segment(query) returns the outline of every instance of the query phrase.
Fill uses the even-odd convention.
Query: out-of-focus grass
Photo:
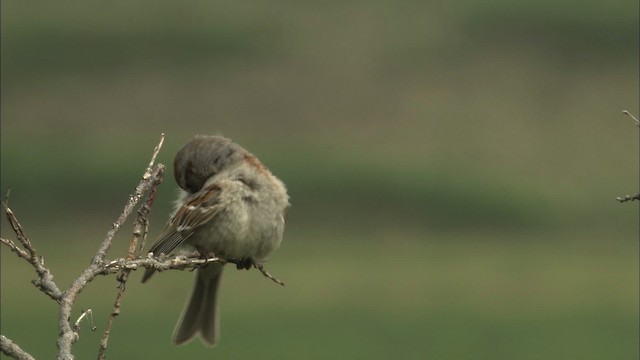
[[[623,234],[566,234],[556,239],[514,233],[510,245],[490,234],[432,234],[425,240],[418,234],[387,232],[371,238],[357,238],[330,232],[312,234],[294,231],[288,235],[285,244],[268,265],[270,271],[286,281],[287,287],[282,288],[263,278],[257,271],[239,272],[230,267],[226,271],[221,293],[222,343],[212,351],[196,343],[178,349],[168,344],[171,331],[191,285],[192,274],[181,272],[163,273],[148,284],[138,284],[136,275],[128,286],[121,317],[116,319],[111,346],[111,355],[120,358],[217,355],[245,358],[257,353],[266,358],[387,358],[392,355],[412,358],[435,357],[498,359],[522,358],[529,359],[600,358],[605,355],[625,358],[634,356],[637,342],[637,243]],[[3,329],[37,355],[44,356],[51,350],[55,329],[55,306],[28,285],[29,274],[19,270],[11,254],[3,252],[3,264],[11,264],[12,276],[3,275],[3,308]],[[79,298],[78,309],[92,307],[100,329],[115,295],[115,279],[98,280]],[[91,247],[84,244],[69,250],[63,260],[53,252],[50,264],[63,280],[76,270],[62,265],[71,259],[87,257],[83,252]],[[79,357],[88,357],[95,352],[100,334],[90,332],[86,324],[77,347]],[[302,242],[300,236],[312,237]],[[22,297],[9,295],[21,292]]]
[[[633,358],[637,353],[630,351],[637,342],[637,327],[630,317],[605,315],[597,311],[568,314],[500,318],[462,310],[443,311],[413,318],[398,318],[382,316],[378,313],[356,309],[338,309],[300,312],[283,309],[259,313],[223,315],[224,325],[221,344],[211,350],[196,342],[179,348],[167,343],[173,323],[159,316],[139,317],[135,319],[123,317],[114,329],[108,353],[110,357],[122,359],[155,358],[189,358],[212,357],[251,358],[258,356],[265,358],[292,359],[306,358],[311,359],[385,359],[398,356],[411,359],[430,357],[453,359],[563,359],[577,357],[588,359],[599,359],[612,356],[618,358]],[[78,356],[89,357],[95,354],[100,334],[88,332],[76,346]],[[38,344],[29,348],[55,349],[52,344]],[[45,355],[52,352],[33,352]]]

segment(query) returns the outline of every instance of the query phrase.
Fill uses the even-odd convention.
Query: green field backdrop
[[[282,289],[254,271],[225,270],[221,291],[222,342],[212,350],[195,341],[179,348],[170,344],[171,332],[192,284],[192,272],[164,272],[143,286],[136,272],[129,283],[107,353],[110,359],[473,359],[501,360],[638,359],[638,204],[617,204],[615,197],[638,191],[638,130],[622,110],[638,114],[638,0],[595,1],[416,1],[134,1],[2,1],[1,78],[1,193],[11,188],[10,204],[61,287],[66,288],[90,260],[137,183],[162,132],[167,136],[159,161],[170,166],[176,150],[194,134],[224,134],[251,150],[288,185],[292,202],[283,246],[271,256],[266,268],[288,284]],[[58,307],[30,284],[36,272],[3,247],[1,257],[1,331],[41,360],[54,358]],[[98,331],[84,324],[75,351],[79,360],[95,358],[104,325],[117,291],[114,276],[95,280],[79,297],[74,314],[91,307]],[[167,218],[177,188],[171,176],[166,177],[151,215],[150,238],[157,235]],[[131,219],[116,239],[109,258],[124,256],[131,231]],[[16,238],[3,218],[1,237]]]

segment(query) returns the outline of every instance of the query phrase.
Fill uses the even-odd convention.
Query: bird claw
[[[248,270],[252,268],[255,264],[252,258],[244,258],[242,259],[237,259],[229,260],[229,262],[231,262],[235,264],[238,270],[244,269]]]

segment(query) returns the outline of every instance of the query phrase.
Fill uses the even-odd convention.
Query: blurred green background
[[[108,355],[114,359],[164,358],[365,359],[638,359],[638,205],[617,203],[614,197],[638,191],[638,131],[621,110],[638,114],[638,0],[565,2],[561,1],[390,1],[174,2],[137,0],[124,2],[40,1],[2,1],[2,193],[12,187],[10,204],[63,289],[85,267],[138,181],[161,132],[167,137],[159,160],[171,167],[173,153],[195,133],[224,134],[251,150],[288,185],[292,201],[283,247],[271,256],[268,269],[288,284],[283,289],[254,272],[227,269],[221,289],[222,337],[218,347],[209,350],[196,341],[182,347],[173,347],[168,339],[192,284],[192,273],[167,271],[143,286],[137,273],[129,283],[120,315],[115,322]],[[2,331],[40,359],[54,357],[58,307],[30,285],[34,270],[2,247]],[[97,332],[84,325],[75,349],[78,359],[93,358],[116,293],[115,277],[97,279],[80,297],[74,311],[93,308]],[[153,239],[167,219],[176,186],[167,175],[152,213],[150,235]],[[117,238],[109,257],[125,255],[132,219]],[[15,238],[3,219],[2,237]]]

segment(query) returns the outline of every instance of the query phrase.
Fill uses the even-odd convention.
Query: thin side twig
[[[142,250],[148,231],[148,217],[156,197],[158,186],[161,184],[165,169],[164,167],[158,167],[153,175],[153,180],[151,184],[151,188],[147,196],[147,200],[139,210],[134,224],[134,228],[128,251],[127,261],[133,260],[136,256],[136,249],[141,238],[138,251]],[[123,269],[117,279],[120,282],[118,286],[119,290],[116,296],[112,310],[107,320],[107,324],[100,345],[98,352],[98,359],[101,360],[105,359],[111,328],[116,316],[120,315],[120,310],[122,298],[126,289],[126,282],[132,269]]]
[[[150,186],[152,182],[150,179],[154,172],[153,165],[164,141],[164,133],[162,133],[159,143],[154,149],[151,160],[144,173],[141,181],[130,198],[128,203],[123,210],[120,216],[108,232],[97,253],[92,262],[95,264],[102,263],[106,257],[106,253],[111,245],[113,238],[142,196]]]
[[[621,203],[637,200],[640,201],[640,193],[636,193],[635,195],[626,195],[622,197],[617,197],[616,200]],[[636,125],[636,126],[640,128],[640,120],[639,120],[627,110],[623,110],[622,112],[633,119]]]
[[[0,242],[9,247],[12,252],[16,253],[17,256],[27,261],[29,263],[31,259],[29,254],[25,251],[18,247],[12,240],[3,238],[0,238]]]
[[[147,197],[147,201],[144,206],[139,209],[136,226],[140,225],[139,228],[134,229],[134,233],[141,233],[141,240],[138,244],[136,251],[135,244],[131,242],[129,250],[129,256],[132,258],[141,256],[144,249],[148,233],[149,222],[148,217],[157,194],[158,188],[161,183],[164,176],[165,168],[160,168],[154,175],[154,181]]]
[[[640,127],[640,120],[639,120],[633,115],[628,111],[626,110],[621,111],[626,115],[632,118],[634,121],[636,125],[636,126]]]
[[[263,264],[254,264],[255,267],[266,277],[270,279],[274,282],[283,286],[285,286],[285,284],[281,281],[273,276],[267,271],[264,268]]]
[[[617,197],[616,200],[621,203],[629,201],[633,201],[636,200],[640,201],[640,193],[638,193],[634,195],[626,195],[623,197]]]
[[[10,339],[3,335],[0,335],[0,349],[2,353],[8,356],[18,360],[34,360],[33,356],[32,356],[21,348],[15,343]]]
[[[44,264],[44,259],[38,256],[36,250],[27,236],[23,228],[11,208],[7,205],[8,195],[2,203],[7,218],[11,227],[24,250],[20,249],[13,241],[5,239],[1,239],[1,243],[7,246],[21,258],[25,260],[33,266],[39,278],[31,281],[37,288],[54,300],[59,302],[63,294],[57,285],[53,280],[53,276],[48,268]]]

